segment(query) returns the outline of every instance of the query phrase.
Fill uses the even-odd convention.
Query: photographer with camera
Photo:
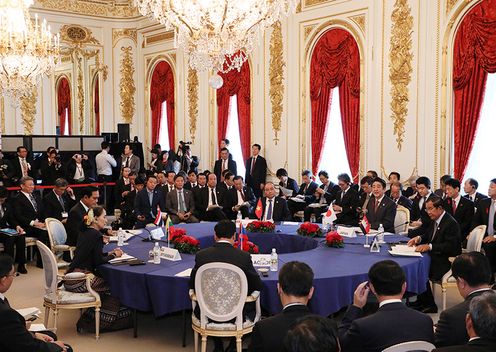
[[[47,163],[42,165],[41,170],[42,185],[53,185],[56,179],[65,177],[62,163],[61,158],[56,149],[52,149],[48,154]]]
[[[178,161],[182,164],[180,170],[188,173],[192,171],[198,172],[199,159],[197,156],[193,156],[190,146],[193,143],[180,141],[177,153],[178,157]]]
[[[86,183],[91,180],[89,180],[92,167],[86,154],[75,154],[69,161],[67,165],[67,170],[66,175],[67,179],[70,184],[79,184]]]
[[[9,161],[3,158],[4,156],[1,150],[0,151],[0,186],[4,186],[7,187],[11,186],[12,171],[12,167]]]

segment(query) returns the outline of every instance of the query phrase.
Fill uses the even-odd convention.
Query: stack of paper
[[[124,240],[127,241],[135,235],[131,233],[124,232],[124,236],[125,236]],[[118,242],[118,236],[110,236],[109,239],[110,242]]]
[[[420,252],[416,252],[415,249],[417,247],[410,247],[407,245],[394,245],[390,251],[389,249],[389,253],[394,256],[403,256],[418,257],[422,257],[422,255]]]
[[[27,308],[17,309],[17,312],[25,318],[23,319],[29,320],[29,318],[34,317],[39,317],[39,314],[42,312],[36,307],[31,307]]]
[[[44,324],[31,324],[29,328],[30,333],[31,332],[35,332],[46,331],[48,330],[45,326]]]
[[[113,264],[123,262],[129,261],[137,259],[138,258],[129,255],[125,253],[120,257],[116,258],[110,260],[109,263]]]

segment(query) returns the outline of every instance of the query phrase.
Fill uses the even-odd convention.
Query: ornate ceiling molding
[[[136,7],[134,6],[133,1],[113,0],[36,0],[33,7],[36,9],[42,9],[57,12],[65,12],[83,15],[110,18],[120,18],[125,19],[141,17]]]
[[[119,40],[123,39],[124,38],[129,38],[133,40],[136,46],[137,44],[137,29],[130,28],[120,29],[113,28],[112,31],[112,42],[113,47],[115,47]]]

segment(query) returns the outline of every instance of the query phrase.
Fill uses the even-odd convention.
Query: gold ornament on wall
[[[34,8],[42,9],[65,12],[70,12],[85,15],[113,18],[134,18],[140,16],[137,9],[134,5],[132,1],[125,2],[107,1],[83,0],[35,0]]]
[[[126,47],[121,47],[121,54],[122,54],[120,70],[120,82],[119,86],[120,90],[120,96],[121,100],[120,105],[121,114],[123,119],[126,123],[131,123],[135,112],[135,100],[134,96],[136,91],[134,80],[134,66],[132,56],[132,46]]]
[[[351,20],[357,24],[364,34],[365,32],[366,20],[365,15],[356,15],[358,16],[354,16],[350,17]]]
[[[282,31],[280,20],[272,25],[272,31],[270,41],[270,48],[269,77],[270,83],[269,94],[271,102],[272,114],[272,126],[275,134],[274,141],[277,146],[278,140],[279,142],[278,134],[281,130],[281,123],[283,110],[284,88],[284,68],[286,64],[283,57],[284,53]]]
[[[191,140],[194,144],[197,125],[198,111],[198,75],[196,70],[189,68],[188,73],[187,83],[188,95],[188,106],[190,125],[190,132]]]
[[[69,43],[76,47],[81,47],[87,45],[100,45],[100,43],[93,35],[91,30],[85,27],[77,25],[63,25],[60,30],[61,42]]]
[[[80,134],[84,134],[84,129],[85,121],[84,110],[85,98],[84,93],[83,74],[82,57],[79,56],[77,59],[77,92],[78,100],[79,122],[79,128]]]
[[[452,9],[458,1],[459,0],[447,0],[446,3],[446,14],[449,14],[450,13]]]
[[[136,45],[137,45],[137,30],[132,28],[118,29],[113,28],[112,31],[112,47],[115,47],[118,41],[124,38],[129,38],[133,40]]]
[[[305,4],[305,7],[313,6],[322,4],[327,2],[334,1],[332,0],[304,0]]]
[[[21,98],[21,104],[20,108],[21,110],[22,122],[24,126],[24,135],[32,135],[35,120],[36,112],[36,104],[38,93],[37,88],[33,87],[31,94],[27,96]]]
[[[409,93],[409,85],[411,81],[413,55],[412,48],[413,17],[411,14],[411,10],[408,4],[408,0],[396,0],[391,17],[392,21],[392,26],[390,43],[389,64],[389,77],[391,84],[391,103],[392,119],[394,123],[394,134],[396,135],[397,147],[401,151],[404,139],[406,118],[408,113]]]

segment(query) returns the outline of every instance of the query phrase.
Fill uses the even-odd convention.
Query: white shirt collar
[[[444,216],[446,212],[444,210],[443,212],[440,216],[436,221],[436,225],[439,226],[439,225],[442,220],[442,219]]]
[[[469,341],[470,342],[474,340],[480,339],[480,337],[478,336],[477,336],[470,338]]]
[[[88,207],[81,201],[80,200],[81,205],[82,205],[86,212],[88,212],[89,208],[90,207]]]
[[[3,302],[5,300],[5,296],[1,293],[0,294],[0,298]]]
[[[283,309],[284,310],[289,307],[296,306],[306,306],[305,304],[298,302],[294,302],[296,303],[290,303],[284,306]]]
[[[469,296],[477,292],[490,291],[492,291],[492,289],[488,287],[489,288],[484,288],[475,290],[469,293],[467,296]]]
[[[383,301],[379,304],[379,308],[380,308],[385,305],[387,304],[394,303],[400,303],[402,302],[401,299],[388,299]]]
[[[459,205],[461,197],[461,196],[460,192],[457,197],[453,199],[456,203],[457,207]]]
[[[384,197],[384,193],[381,198],[377,199],[377,202],[380,204]]]
[[[228,240],[218,240],[217,243],[226,243],[231,244]]]
[[[22,191],[20,192],[25,195],[29,200],[31,200],[31,196],[33,195],[26,192]]]

